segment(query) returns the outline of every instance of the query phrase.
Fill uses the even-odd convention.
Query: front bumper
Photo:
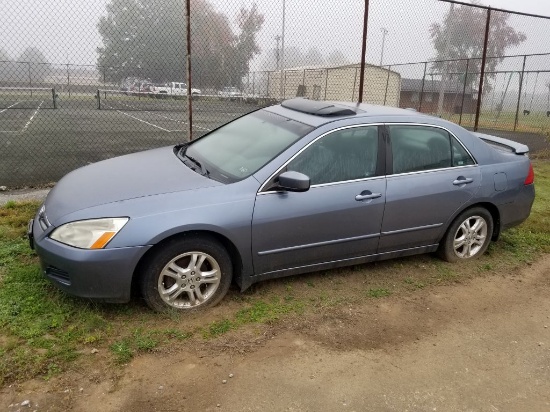
[[[131,295],[131,286],[135,269],[140,259],[151,246],[143,246],[123,248],[88,250],[71,247],[50,239],[43,231],[35,218],[29,229],[29,239],[39,257],[43,274],[57,287],[72,295],[85,298],[98,299],[109,302],[129,302]]]

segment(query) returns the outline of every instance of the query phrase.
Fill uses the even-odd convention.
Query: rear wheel
[[[141,292],[148,306],[157,311],[174,310],[196,310],[213,306],[220,302],[227,292],[231,283],[232,275],[232,263],[229,255],[223,246],[214,239],[206,237],[190,237],[186,238],[175,239],[164,245],[150,258],[142,268],[141,277]]]
[[[465,211],[456,218],[450,226],[441,243],[438,252],[441,258],[447,261],[452,262],[477,258],[485,252],[490,242],[493,231],[493,220],[491,214],[485,209],[481,207],[476,207]]]

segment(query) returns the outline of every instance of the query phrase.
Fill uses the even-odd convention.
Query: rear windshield
[[[233,182],[244,179],[257,171],[302,137],[311,131],[313,127],[296,121],[264,110],[260,110],[242,117],[212,132],[183,149],[186,155],[190,156],[202,164],[208,171],[210,177],[221,182]]]

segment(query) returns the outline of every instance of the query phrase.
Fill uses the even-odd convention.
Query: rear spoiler
[[[529,153],[529,148],[525,145],[511,140],[498,137],[490,135],[479,133],[472,133],[476,136],[487,142],[487,143],[502,147],[502,148],[507,149],[519,155],[521,155]]]

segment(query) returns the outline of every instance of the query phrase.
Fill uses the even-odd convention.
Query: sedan
[[[470,132],[453,123],[411,111],[373,105],[293,99],[247,114],[192,142],[123,156],[92,164],[69,173],[53,188],[29,226],[29,241],[40,258],[43,274],[62,290],[77,296],[113,302],[128,302],[134,284],[153,310],[192,310],[210,307],[221,301],[233,281],[243,290],[262,280],[435,251],[444,261],[456,262],[478,258],[503,230],[522,223],[529,216],[535,195],[534,174],[526,146],[498,137]]]

